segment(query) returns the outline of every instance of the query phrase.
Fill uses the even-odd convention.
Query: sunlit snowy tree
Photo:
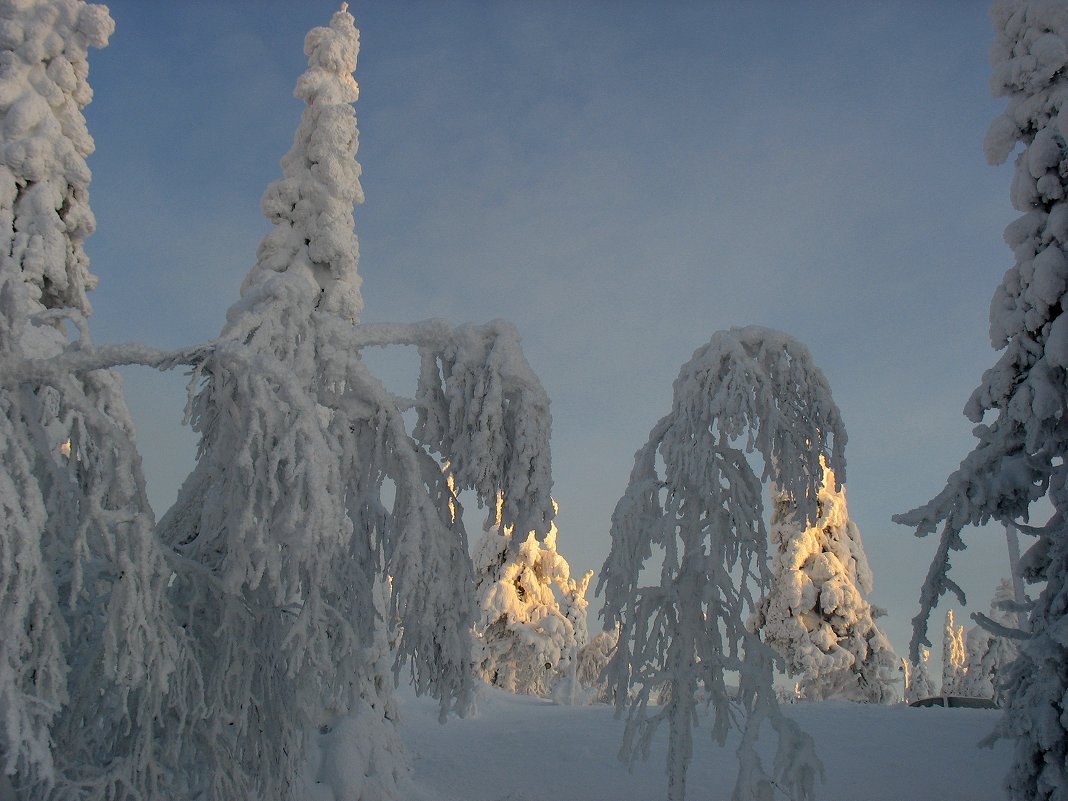
[[[501,527],[498,517],[489,521],[474,553],[475,590],[479,608],[475,627],[476,643],[475,663],[482,680],[511,692],[548,697],[557,682],[572,682],[572,674],[577,671],[577,652],[589,642],[586,618],[588,603],[585,597],[592,570],[577,580],[572,578],[569,564],[557,551],[558,530],[554,521],[542,542],[531,532],[516,549],[513,543],[513,531]]]
[[[941,528],[936,554],[921,593],[911,647],[912,659],[925,642],[929,616],[941,595],[951,590],[965,604],[964,592],[949,576],[951,551],[963,549],[962,529],[994,520],[1014,524],[1027,520],[1032,504],[1044,495],[1055,513],[1043,527],[1017,526],[1037,539],[1020,563],[1026,580],[1044,585],[1030,613],[1030,632],[1005,682],[1009,702],[997,734],[1015,739],[1015,762],[1007,781],[1008,794],[1016,801],[1068,798],[1068,642],[1063,633],[1068,621],[1068,423],[1065,412],[1068,362],[1068,252],[1068,5],[1060,0],[996,0],[992,13],[996,34],[992,55],[994,93],[1008,98],[1007,110],[992,124],[985,143],[988,160],[1000,164],[1020,145],[1011,192],[1012,205],[1023,214],[1004,231],[1015,258],[991,302],[990,332],[993,345],[1004,352],[965,405],[978,441],[939,495],[925,506],[895,518],[924,536]]]
[[[820,768],[809,739],[779,710],[772,685],[773,652],[745,624],[772,583],[762,496],[765,481],[794,498],[798,519],[812,523],[818,518],[817,497],[824,475],[821,459],[843,479],[845,430],[826,381],[804,346],[782,333],[756,326],[719,332],[685,364],[675,382],[672,411],[656,425],[636,457],[628,488],[613,512],[611,549],[597,587],[605,592],[605,629],[620,627],[619,645],[608,671],[610,690],[620,709],[629,705],[623,752],[629,759],[646,752],[659,723],[668,721],[668,798],[674,801],[685,797],[685,774],[693,752],[693,727],[702,695],[712,712],[711,735],[721,746],[739,712],[744,719],[734,800],[771,798],[773,781],[799,799],[810,798]],[[754,746],[763,723],[768,721],[779,736],[774,779],[763,768]],[[740,685],[737,695],[727,687],[728,673],[737,671]],[[645,570],[658,583],[643,585]],[[657,694],[665,700],[654,712]],[[661,561],[650,563],[655,549]]]
[[[353,73],[360,42],[353,18],[343,6],[327,28],[315,28],[304,41],[310,65],[295,87],[306,106],[292,148],[282,161],[283,177],[268,188],[261,205],[272,224],[222,332],[196,364],[188,416],[200,437],[198,462],[160,526],[161,535],[185,561],[171,591],[195,646],[209,718],[187,741],[186,762],[196,788],[210,798],[300,798],[307,731],[322,730],[334,751],[328,766],[348,763],[345,773],[317,776],[347,800],[396,798],[402,769],[391,709],[389,659],[381,649],[383,620],[397,621],[393,671],[409,670],[417,690],[440,698],[442,715],[467,709],[471,691],[472,569],[457,499],[438,463],[449,460],[458,489],[474,489],[481,504],[501,498],[502,523],[545,533],[551,521],[548,400],[522,355],[515,332],[506,322],[454,328],[437,321],[404,325],[359,325],[362,303],[352,205],[362,201]],[[395,344],[417,346],[422,358],[416,399],[395,398],[364,366],[362,348]],[[412,435],[407,431],[403,412],[414,406],[419,419]],[[330,738],[340,728],[358,736]]]
[[[967,667],[967,654],[964,637],[964,626],[956,624],[954,610],[949,609],[946,613],[943,631],[942,672],[941,694],[945,696],[954,695],[960,695],[965,679]]]
[[[88,204],[89,171],[85,159],[94,147],[81,112],[91,99],[86,51],[105,46],[114,26],[106,8],[74,0],[0,1],[0,303],[0,658],[0,763],[20,799],[142,799],[163,797],[175,789],[175,750],[185,728],[178,706],[195,715],[197,682],[184,685],[190,695],[179,698],[171,686],[173,671],[188,663],[165,603],[165,587],[171,571],[158,544],[119,378],[111,371],[91,369],[87,292],[95,285],[82,244],[96,224]],[[71,340],[67,324],[79,335]]]
[[[842,699],[883,704],[895,700],[899,663],[889,642],[873,620],[882,612],[871,606],[864,596],[872,591],[873,581],[857,525],[849,517],[844,486],[837,489],[834,473],[824,465],[823,483],[817,497],[817,519],[810,524],[798,519],[795,501],[786,493],[775,493],[771,525],[773,583],[770,592],[763,598],[751,624],[785,661],[788,675],[797,677],[802,697],[811,700]]]

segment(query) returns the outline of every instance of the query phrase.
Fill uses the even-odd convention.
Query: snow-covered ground
[[[411,801],[656,801],[665,797],[665,737],[658,737],[648,760],[635,765],[631,773],[616,760],[623,727],[608,706],[567,707],[482,686],[475,716],[438,724],[436,702],[400,691],[402,733],[411,754],[415,785]],[[980,748],[976,743],[990,731],[999,713],[993,710],[920,708],[829,702],[796,704],[785,708],[814,738],[826,771],[826,782],[816,790],[819,801],[992,801],[1005,798],[1000,786],[1010,761],[1010,744],[1001,742],[991,749]],[[713,744],[706,733],[697,739],[688,782],[690,801],[727,801],[735,780],[734,739],[722,750]]]

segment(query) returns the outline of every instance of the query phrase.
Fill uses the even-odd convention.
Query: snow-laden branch
[[[172,351],[167,351],[148,347],[137,343],[97,346],[83,348],[76,345],[55,356],[48,358],[32,358],[18,357],[8,354],[0,355],[0,385],[9,388],[25,382],[54,382],[63,380],[67,376],[78,375],[125,366],[144,366],[163,371],[182,366],[196,367],[214,350],[215,344],[210,342],[205,344]]]

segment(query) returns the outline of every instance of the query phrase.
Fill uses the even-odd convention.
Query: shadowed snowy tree
[[[96,225],[88,204],[89,171],[84,158],[94,149],[81,112],[89,100],[87,49],[105,46],[114,26],[106,8],[74,0],[0,2],[0,297],[0,671],[0,762],[20,799],[144,799],[165,797],[174,787],[175,750],[185,728],[178,704],[194,715],[198,702],[195,675],[186,686],[189,697],[169,696],[173,672],[186,664],[176,625],[165,604],[165,586],[171,571],[153,534],[154,524],[118,376],[107,370],[91,370],[87,293],[95,284],[81,243]],[[65,322],[80,334],[71,342]]]
[[[951,550],[963,550],[962,529],[993,520],[1012,524],[1037,539],[1020,563],[1026,580],[1044,585],[1030,613],[1030,631],[1006,680],[1008,707],[996,735],[1016,739],[1015,764],[1007,780],[1007,790],[1014,801],[1038,801],[1068,798],[1068,640],[1064,633],[1068,618],[1068,423],[1066,416],[1068,353],[1068,315],[1064,314],[1068,276],[1068,6],[1060,0],[998,0],[991,11],[997,35],[992,51],[994,93],[1008,98],[1007,110],[992,124],[985,143],[988,160],[1000,164],[1020,145],[1010,199],[1022,215],[1004,231],[1016,260],[995,292],[990,311],[990,340],[1003,352],[964,407],[978,441],[939,495],[922,507],[894,518],[924,536],[941,528],[938,548],[921,593],[911,646],[913,661],[926,638],[928,620],[941,595],[951,590],[965,604],[964,592],[949,576]],[[1052,503],[1054,514],[1044,526],[1032,528],[1015,523],[1027,520],[1032,504],[1044,496]]]
[[[1018,639],[993,633],[982,625],[984,620],[1003,630],[1012,630],[1018,623],[1015,607],[1015,588],[1009,580],[1003,579],[996,589],[992,599],[989,614],[985,616],[973,615],[981,623],[969,629],[966,637],[967,671],[959,693],[970,697],[991,698],[1000,704],[1004,702],[1002,687],[1004,673],[1019,654]]]
[[[0,507],[0,760],[21,799],[137,800],[171,798],[303,798],[305,780],[325,785],[346,801],[396,798],[405,763],[392,723],[391,674],[409,669],[416,688],[440,698],[441,714],[466,710],[471,694],[471,562],[454,492],[437,466],[449,459],[459,489],[474,489],[480,505],[500,500],[501,524],[546,533],[551,523],[548,401],[507,322],[452,327],[442,322],[363,326],[352,206],[361,201],[352,76],[360,38],[345,7],[305,39],[309,65],[295,91],[307,104],[293,147],[262,203],[273,225],[218,340],[170,354],[135,345],[95,347],[88,337],[86,291],[93,285],[80,241],[92,230],[84,156],[93,148],[79,110],[89,101],[85,48],[105,44],[113,26],[105,8],[73,0],[0,0],[0,233],[8,242],[0,261]],[[200,438],[197,466],[157,530],[170,548],[156,538],[118,378],[105,368],[124,364],[194,367],[187,413]],[[362,348],[413,345],[422,355],[416,399],[395,398],[363,367]],[[400,637],[390,655],[384,620],[398,620]],[[414,407],[419,421],[409,435],[402,414]],[[80,334],[68,343],[67,322]]]
[[[905,701],[909,703],[934,696],[936,692],[928,670],[929,650],[925,649],[920,653],[918,662],[913,663],[905,660]]]
[[[882,613],[863,597],[872,590],[873,582],[858,528],[849,516],[844,486],[837,490],[834,473],[824,465],[823,482],[817,497],[818,519],[810,525],[798,519],[793,499],[785,493],[775,493],[770,539],[775,547],[772,586],[750,623],[785,661],[788,675],[798,677],[802,697],[810,700],[843,699],[863,702],[886,703],[897,700],[895,689],[900,664],[890,644],[873,620]]]
[[[274,227],[264,240],[221,334],[195,367],[188,415],[200,438],[197,464],[160,526],[161,535],[186,561],[172,591],[193,639],[210,717],[189,739],[185,757],[197,789],[210,798],[301,798],[306,731],[326,731],[333,765],[348,763],[345,771],[315,776],[347,800],[397,798],[403,763],[392,721],[391,694],[381,637],[384,618],[399,623],[394,672],[409,668],[417,690],[440,698],[442,715],[467,709],[471,691],[472,569],[455,495],[438,465],[448,459],[459,489],[474,489],[481,504],[500,498],[503,523],[545,533],[551,520],[548,400],[522,355],[514,329],[504,323],[454,328],[437,321],[407,325],[359,325],[362,303],[352,205],[362,202],[354,103],[359,90],[352,76],[360,43],[353,18],[343,6],[327,27],[311,30],[304,44],[310,63],[295,89],[306,105],[293,147],[282,161],[283,177],[268,188],[261,205]],[[367,370],[360,356],[363,347],[414,344],[422,356],[416,399],[397,399]],[[419,416],[412,438],[402,413],[413,405]],[[389,576],[391,589],[382,605],[376,588]],[[338,727],[359,735],[349,740],[335,735]]]
[[[721,745],[738,714],[745,716],[733,800],[770,799],[775,783],[800,799],[811,798],[820,766],[808,737],[780,712],[772,685],[773,651],[744,625],[757,608],[756,598],[769,590],[768,537],[763,518],[762,483],[770,482],[795,500],[799,520],[817,520],[817,496],[823,480],[822,457],[839,476],[844,476],[845,431],[829,388],[805,347],[785,334],[754,326],[719,332],[685,364],[675,382],[672,411],[657,424],[636,456],[628,487],[613,513],[611,550],[600,575],[598,590],[605,592],[605,630],[620,626],[619,644],[608,669],[609,689],[620,710],[629,705],[622,753],[629,759],[646,752],[660,722],[668,721],[668,799],[679,801],[685,797],[685,774],[693,752],[692,731],[702,694],[712,710],[711,736]],[[763,768],[754,746],[763,722],[768,721],[779,736],[774,779]],[[658,585],[642,586],[640,578],[655,549],[661,554]],[[737,671],[740,685],[737,697],[727,687],[727,673]],[[758,455],[764,466],[759,476],[750,460]],[[650,711],[656,693],[665,699],[661,708]]]

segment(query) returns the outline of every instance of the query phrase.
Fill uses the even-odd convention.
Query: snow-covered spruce
[[[820,768],[810,739],[779,711],[772,685],[773,651],[744,625],[771,584],[767,533],[763,519],[762,482],[769,481],[796,500],[798,520],[815,521],[824,460],[840,479],[844,479],[845,430],[826,381],[804,346],[785,334],[758,326],[719,332],[685,364],[675,382],[672,411],[654,426],[647,443],[638,451],[627,489],[613,513],[611,550],[600,575],[598,590],[605,593],[605,629],[620,628],[619,644],[608,670],[609,690],[620,709],[629,705],[622,753],[631,759],[644,752],[660,722],[668,721],[668,799],[679,801],[685,797],[685,775],[693,752],[692,729],[700,692],[712,709],[711,734],[721,746],[740,706],[745,718],[734,799],[770,798],[774,781],[799,799],[811,798]],[[768,721],[779,736],[774,779],[763,768],[754,746],[763,722]],[[661,557],[658,586],[641,586],[641,575],[655,549]],[[729,671],[738,671],[740,691],[736,697],[726,684]],[[763,472],[758,476],[749,457],[755,453],[763,461]],[[665,703],[653,712],[650,705],[666,686]]]
[[[942,696],[960,695],[965,679],[967,667],[967,654],[964,637],[964,626],[956,624],[954,610],[950,609],[946,612],[943,634],[942,669],[942,679],[941,692]]]
[[[554,523],[542,542],[531,531],[516,550],[512,543],[513,530],[501,527],[499,513],[489,520],[474,552],[475,588],[479,616],[475,625],[475,664],[481,679],[511,692],[570,700],[586,695],[577,684],[578,653],[588,642],[585,593],[593,574],[590,570],[578,580],[572,579],[570,565],[557,551],[558,526]]]
[[[775,493],[771,525],[771,541],[775,549],[772,559],[773,584],[750,623],[785,661],[788,674],[797,677],[802,698],[810,700],[844,699],[863,702],[886,703],[898,700],[896,686],[900,664],[889,642],[873,620],[882,613],[863,597],[872,591],[873,581],[857,525],[849,517],[844,486],[837,489],[834,473],[824,465],[823,482],[817,497],[818,518],[810,525],[798,519],[793,499],[785,493]]]
[[[919,656],[919,660],[914,663],[903,659],[905,670],[905,702],[910,703],[936,695],[935,686],[928,671],[929,650],[924,649]]]
[[[92,349],[85,318],[90,311],[86,293],[95,285],[82,244],[95,225],[88,203],[89,172],[84,158],[94,149],[81,112],[89,100],[87,50],[105,45],[114,27],[105,7],[72,0],[0,2],[0,288],[0,358],[4,363],[0,393],[0,668],[0,763],[20,799],[144,799],[170,795],[175,785],[174,749],[184,730],[178,706],[196,707],[195,682],[189,698],[177,698],[171,679],[184,660],[178,630],[165,605],[165,583],[171,572],[152,532],[154,524],[118,376],[108,371],[74,367],[40,370],[31,363],[76,361]],[[81,338],[69,343],[63,321],[72,321]]]
[[[1068,793],[1068,645],[1062,633],[1068,612],[1068,463],[1068,428],[1064,414],[1068,363],[1068,249],[1068,5],[1058,0],[996,0],[991,13],[997,37],[991,51],[993,93],[1008,98],[1007,110],[992,123],[985,141],[988,160],[1002,163],[1020,144],[1010,198],[1022,216],[1006,228],[1005,237],[1016,258],[990,303],[991,343],[1003,352],[969,399],[964,411],[975,424],[977,443],[937,497],[924,506],[894,518],[924,536],[941,527],[938,549],[922,588],[910,651],[914,661],[921,645],[930,644],[926,634],[929,617],[942,594],[952,592],[965,604],[964,591],[948,576],[950,551],[963,549],[962,528],[995,520],[1007,523],[1026,521],[1032,504],[1045,495],[1055,510],[1045,526],[1019,529],[1037,538],[1020,563],[1028,581],[1045,585],[1030,613],[1030,632],[1004,684],[1009,703],[997,734],[1016,739],[1016,762],[1007,780],[1008,795],[1016,801],[1064,798]]]
[[[1000,706],[1004,701],[1002,682],[1006,671],[1019,653],[1019,640],[989,630],[980,623],[968,630],[965,643],[967,655],[965,676],[959,689],[962,696],[994,699]],[[1015,590],[1009,579],[1003,579],[996,588],[986,620],[1006,630],[1013,630],[1018,622],[1015,606]]]
[[[457,500],[438,464],[448,459],[460,489],[475,488],[480,504],[502,497],[504,522],[545,532],[551,520],[548,399],[522,355],[515,330],[505,322],[455,328],[437,321],[404,325],[359,325],[362,306],[352,205],[362,202],[353,76],[360,39],[352,17],[344,8],[305,39],[309,65],[295,91],[307,104],[292,148],[282,161],[283,177],[267,188],[262,208],[275,227],[264,240],[223,330],[195,368],[188,417],[200,437],[198,463],[158,528],[184,561],[171,592],[195,644],[209,718],[188,740],[184,758],[196,790],[211,798],[300,798],[303,773],[348,801],[396,798],[405,767],[394,727],[384,620],[396,622],[395,674],[409,668],[417,690],[440,698],[441,714],[466,710],[471,694],[472,569],[461,515],[450,513]],[[397,399],[368,371],[360,356],[363,347],[414,344],[423,356],[416,399]],[[342,731],[359,733],[355,748],[339,755]],[[319,749],[306,750],[306,732],[326,731]],[[410,435],[402,413],[414,405],[420,418]],[[323,757],[317,770],[308,761],[315,753]]]

